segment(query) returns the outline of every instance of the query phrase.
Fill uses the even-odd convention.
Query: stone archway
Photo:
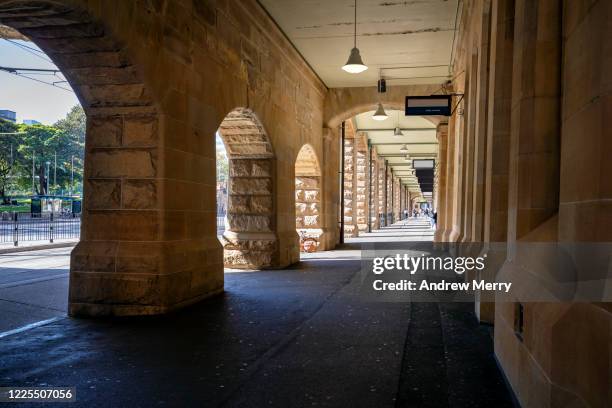
[[[219,133],[226,147],[229,163],[228,204],[225,230],[221,239],[224,250],[224,265],[229,268],[258,269],[274,266],[277,256],[278,245],[275,230],[274,210],[275,206],[273,191],[275,183],[274,176],[274,154],[269,138],[260,122],[252,110],[239,108],[229,113],[222,122],[219,128]]]
[[[170,178],[178,183],[180,177],[167,177],[164,131],[159,106],[144,78],[142,66],[132,60],[133,52],[125,47],[125,43],[84,4],[77,7],[75,2],[11,0],[0,0],[0,23],[17,30],[38,45],[60,69],[76,94],[87,116],[81,240],[70,255],[69,315],[127,315],[163,313],[221,291],[223,287],[222,269],[209,254],[217,250],[218,245],[187,237],[185,221],[177,211],[170,213],[168,199],[163,193],[172,190]],[[183,261],[188,254],[206,260],[207,270],[193,262],[188,264]],[[190,221],[191,225],[201,226],[199,214],[195,214]],[[177,245],[179,233],[182,241]]]
[[[321,193],[321,172],[318,160],[315,151],[311,146],[307,144],[300,149],[295,162],[295,189],[296,211],[296,229],[301,239],[306,238],[311,238],[317,241],[317,248],[322,247],[321,238],[324,232],[322,228]]]

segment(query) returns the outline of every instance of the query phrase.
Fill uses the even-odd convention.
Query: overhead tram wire
[[[13,45],[21,49],[22,50],[31,54],[38,58],[39,58],[49,63],[54,64],[51,60],[47,58],[45,53],[35,48],[27,46],[28,45],[18,43],[18,42],[8,39],[4,39],[4,40]]]
[[[71,89],[62,87],[57,85],[58,82],[63,82],[65,81],[51,82],[47,82],[27,75],[38,75],[47,73],[51,73],[56,74],[62,72],[58,69],[52,69],[30,68],[26,68],[8,67],[0,66],[0,70],[11,74],[37,82],[51,86],[71,93],[75,92]]]

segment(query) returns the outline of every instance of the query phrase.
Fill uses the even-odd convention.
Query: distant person
[[[409,214],[407,209],[404,209],[403,213],[404,217],[404,219],[408,219],[408,214]]]
[[[434,211],[431,217],[432,229],[436,229],[437,225],[437,212]]]

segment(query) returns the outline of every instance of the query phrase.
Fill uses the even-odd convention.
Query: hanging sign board
[[[423,116],[432,115],[451,116],[451,95],[432,95],[430,96],[406,96],[405,105],[405,116]]]

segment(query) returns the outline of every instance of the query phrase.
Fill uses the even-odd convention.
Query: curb
[[[0,255],[13,253],[34,251],[48,249],[60,248],[69,247],[74,247],[79,241],[75,242],[68,242],[38,245],[29,246],[23,247],[16,247],[12,248],[0,249]]]

